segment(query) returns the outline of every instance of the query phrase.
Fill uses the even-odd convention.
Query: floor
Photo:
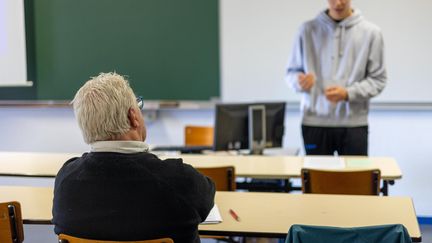
[[[432,225],[420,225],[422,236],[422,242],[427,243],[432,243]]]
[[[56,236],[53,232],[53,226],[49,225],[25,225],[24,229],[25,231],[25,242],[32,243],[47,243],[51,242],[53,243],[57,242]],[[432,243],[432,225],[420,225],[422,234],[422,242],[427,243]],[[215,243],[215,240],[207,239],[203,239],[201,243]]]

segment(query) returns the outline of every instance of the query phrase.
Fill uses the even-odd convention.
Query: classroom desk
[[[224,221],[220,224],[204,225],[199,226],[200,234],[234,236],[270,237],[285,238],[291,224],[302,224],[343,227],[353,227],[399,223],[404,225],[415,242],[421,242],[421,234],[411,198],[407,197],[394,197],[330,195],[270,193],[236,192],[217,192],[215,201],[218,206]],[[53,192],[52,188],[40,187],[26,187],[0,186],[0,201],[8,201],[15,200],[21,202],[24,224],[50,224]],[[240,222],[235,221],[227,211],[232,208],[240,217]]]
[[[217,154],[211,155],[197,155],[179,154],[181,155],[160,156],[162,159],[167,158],[183,158],[184,162],[190,164],[195,167],[210,167],[231,165],[235,167],[236,172],[236,176],[258,179],[282,179],[299,178],[301,170],[303,166],[303,157],[295,156],[270,156],[248,155],[241,156],[237,155],[221,155]],[[0,152],[0,176],[55,177],[58,171],[66,160],[75,156],[80,156],[80,154],[56,153],[15,152]],[[401,179],[402,173],[395,159],[388,157],[344,156],[346,164],[345,169],[364,168],[378,168],[381,172],[381,177],[384,181],[383,192],[384,196],[388,194],[388,184],[393,184],[395,179]],[[359,163],[359,161],[366,161],[367,163]],[[352,161],[357,163],[350,163]]]
[[[249,155],[242,156],[234,155],[180,155],[185,162],[195,167],[213,167],[234,165],[236,176],[241,177],[247,177],[257,179],[281,179],[300,178],[303,165],[303,161],[304,157],[296,156],[271,156]],[[364,169],[369,168],[375,168],[380,169],[383,182],[383,186],[381,190],[384,195],[388,195],[388,184],[392,185],[396,182],[394,180],[402,178],[402,173],[395,159],[388,157],[347,156],[343,156],[345,159],[345,168],[340,170]],[[161,156],[161,158],[168,158],[168,156]]]
[[[236,170],[236,175],[240,177],[248,177],[258,179],[282,179],[299,178],[301,175],[301,169],[303,166],[303,157],[297,156],[271,156],[249,155],[242,156],[232,155],[182,155],[178,156],[183,158],[184,162],[190,164],[195,167],[212,167],[233,165]],[[347,170],[357,168],[376,168],[380,169],[382,178],[386,180],[393,180],[402,178],[402,173],[397,163],[393,158],[387,157],[376,157],[354,156],[344,156]],[[366,160],[369,162],[363,166],[360,164],[350,165],[349,161],[355,161]],[[174,157],[176,156],[159,156],[162,158]]]

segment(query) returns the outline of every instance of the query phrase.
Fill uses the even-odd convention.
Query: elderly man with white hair
[[[198,231],[198,224],[205,220],[214,204],[215,187],[211,180],[180,159],[172,159],[162,160],[148,152],[145,142],[146,132],[144,121],[141,111],[142,101],[137,99],[127,80],[115,73],[102,73],[83,84],[72,101],[76,118],[86,143],[91,144],[91,151],[79,157],[68,160],[58,173],[55,182],[53,209],[53,221],[56,234],[65,234],[88,239],[130,241],[170,237],[176,242],[200,242]]]

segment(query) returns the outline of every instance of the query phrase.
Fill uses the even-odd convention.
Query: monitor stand
[[[249,112],[248,117],[249,129],[248,133],[249,137],[249,146],[250,154],[261,155],[263,154],[263,151],[266,145],[266,111],[264,105],[250,105],[248,112]]]

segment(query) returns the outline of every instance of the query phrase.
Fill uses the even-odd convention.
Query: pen
[[[239,222],[240,221],[240,217],[231,209],[229,209],[229,212],[232,217],[237,221]]]

